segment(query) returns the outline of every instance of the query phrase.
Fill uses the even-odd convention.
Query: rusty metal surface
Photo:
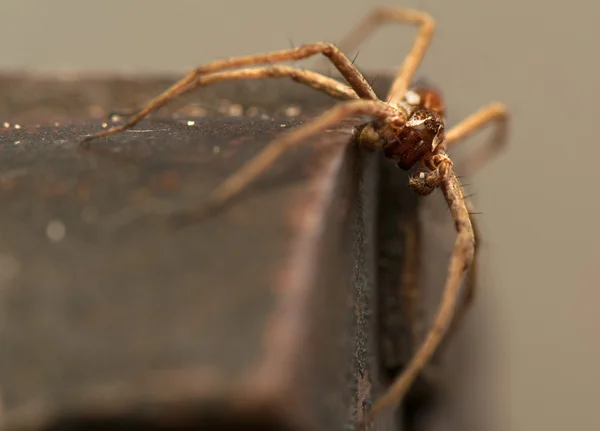
[[[235,202],[214,217],[185,230],[171,231],[164,222],[166,212],[198,202],[216,185],[274,137],[332,103],[330,99],[294,83],[266,81],[213,86],[140,125],[134,130],[101,142],[111,158],[79,153],[74,144],[79,137],[99,128],[107,108],[135,106],[160,91],[173,79],[119,80],[104,78],[77,80],[11,76],[0,78],[0,120],[11,123],[0,135],[0,397],[2,404],[0,430],[106,428],[182,429],[190,426],[287,429],[340,429],[381,390],[374,325],[376,272],[375,227],[379,159],[348,146],[351,124],[340,125],[339,130],[319,136],[288,156]],[[382,429],[395,428],[392,417],[381,420]],[[408,199],[402,211],[413,212],[414,200]]]

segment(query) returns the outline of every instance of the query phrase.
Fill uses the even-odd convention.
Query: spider
[[[487,124],[496,123],[499,131],[505,128],[508,114],[504,104],[493,103],[474,113],[449,130],[445,131],[445,107],[439,93],[424,87],[409,87],[413,77],[426,52],[434,34],[435,21],[429,14],[418,10],[381,6],[374,9],[338,46],[322,42],[306,44],[295,48],[216,61],[198,67],[144,106],[125,123],[84,138],[80,144],[83,149],[91,149],[89,141],[127,130],[172,99],[195,88],[223,81],[242,79],[289,78],[344,101],[323,113],[312,121],[291,130],[275,140],[213,191],[207,200],[196,208],[173,216],[178,226],[190,223],[228,202],[265,171],[287,150],[302,143],[309,137],[331,127],[346,117],[371,117],[371,121],[355,129],[355,138],[360,146],[371,151],[380,150],[403,170],[409,171],[417,167],[409,177],[409,187],[420,196],[429,195],[438,187],[445,197],[457,232],[441,302],[427,335],[402,372],[359,422],[359,429],[363,429],[383,409],[397,406],[428,362],[473,297],[474,289],[474,271],[469,271],[465,295],[460,312],[456,312],[463,275],[475,262],[478,231],[471,217],[471,206],[453,169],[453,163],[446,151]],[[393,82],[385,100],[380,100],[363,76],[343,52],[351,51],[376,28],[387,22],[414,24],[418,27],[418,34]],[[273,63],[306,59],[320,54],[325,56],[345,78],[347,84],[313,71]],[[472,158],[479,163],[504,145],[504,139],[495,139]]]

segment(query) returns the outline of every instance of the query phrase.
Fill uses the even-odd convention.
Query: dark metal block
[[[185,230],[173,231],[164,223],[166,212],[199,202],[220,182],[277,135],[336,102],[294,83],[272,81],[233,83],[206,88],[128,132],[96,143],[106,149],[105,157],[81,153],[74,147],[78,138],[99,128],[107,109],[139,105],[171,83],[172,79],[129,80],[108,78],[65,80],[13,76],[0,78],[0,120],[12,123],[0,136],[0,394],[2,402],[0,430],[126,429],[256,429],[337,430],[353,422],[356,414],[382,390],[380,362],[375,333],[377,258],[376,226],[380,159],[349,145],[353,121],[321,135],[285,156],[268,174],[217,215]],[[390,214],[416,218],[416,199],[404,192]],[[382,417],[381,429],[396,428],[394,417]]]

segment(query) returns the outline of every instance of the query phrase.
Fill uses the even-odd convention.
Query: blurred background
[[[534,0],[477,1],[409,0],[385,3],[427,10],[438,20],[437,35],[419,72],[444,90],[451,125],[493,99],[505,102],[512,112],[508,150],[469,179],[484,236],[481,286],[476,303],[453,347],[448,369],[453,373],[451,428],[467,430],[600,429],[600,417],[595,410],[600,400],[600,284],[597,277],[600,257],[599,198],[596,186],[600,181],[596,160],[600,155],[597,129],[600,89],[598,43],[600,39],[600,3],[590,0],[573,0],[559,5]],[[0,4],[0,68],[4,71],[55,71],[183,73],[199,63],[225,57],[274,50],[313,41],[336,41],[373,7],[381,2],[371,0],[227,1],[104,0],[100,2],[73,0],[3,0]],[[364,70],[394,70],[407,52],[415,33],[413,28],[386,26],[360,48],[357,64]],[[470,140],[466,147],[483,142],[484,133]],[[439,203],[434,196],[427,199],[424,210]]]

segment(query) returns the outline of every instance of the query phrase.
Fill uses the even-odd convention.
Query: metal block
[[[105,149],[103,156],[81,153],[74,147],[78,138],[100,128],[109,108],[136,106],[163,90],[173,79],[70,78],[7,76],[0,78],[0,120],[10,123],[0,134],[0,362],[1,430],[126,429],[248,429],[335,430],[354,423],[356,416],[382,389],[376,321],[377,235],[380,159],[350,145],[352,121],[319,136],[289,154],[237,200],[209,220],[176,232],[165,224],[166,213],[201,201],[212,189],[272,139],[336,102],[290,81],[238,82],[206,88],[175,103],[129,132],[95,143]],[[416,200],[405,192],[394,211],[415,217]],[[379,429],[397,429],[396,419],[388,415],[379,421]],[[390,81],[379,79],[381,89]]]

